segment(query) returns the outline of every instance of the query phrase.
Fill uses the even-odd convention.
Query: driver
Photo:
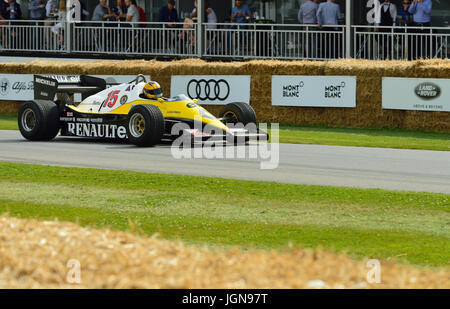
[[[158,82],[150,81],[146,83],[143,89],[142,93],[146,98],[151,99],[155,99],[162,98],[162,96],[163,96],[161,87]]]

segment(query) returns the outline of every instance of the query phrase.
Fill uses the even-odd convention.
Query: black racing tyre
[[[28,101],[23,104],[19,110],[18,119],[18,125],[22,136],[31,141],[50,140],[56,137],[60,129],[59,112],[59,108],[54,102],[42,100],[36,100],[34,101]]]
[[[249,104],[240,102],[233,102],[235,103],[230,103],[224,106],[219,114],[219,118],[222,118],[224,123],[231,123],[235,124],[238,123],[242,123],[244,126],[251,123],[257,124],[257,119],[256,114],[252,107]]]
[[[132,108],[128,114],[127,125],[127,133],[129,141],[137,146],[146,147],[153,146],[159,143],[163,137],[165,126],[164,116],[158,107],[151,105],[137,105]]]

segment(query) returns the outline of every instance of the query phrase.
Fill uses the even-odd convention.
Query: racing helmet
[[[159,83],[152,81],[150,81],[146,83],[143,89],[143,93],[146,97],[150,99],[154,99],[161,98],[162,96],[162,90],[160,85],[159,84]]]

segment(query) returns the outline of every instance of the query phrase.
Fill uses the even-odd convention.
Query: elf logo
[[[415,94],[422,99],[427,100],[431,100],[439,97],[441,93],[441,88],[437,85],[433,83],[429,82],[425,82],[420,84],[415,88]]]
[[[127,138],[126,129],[124,126],[113,125],[101,124],[79,123],[68,123],[68,127],[67,130],[70,134],[81,137],[88,137],[111,138],[116,138],[123,139]]]

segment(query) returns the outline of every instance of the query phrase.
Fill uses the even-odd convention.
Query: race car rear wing
[[[44,100],[54,100],[56,94],[61,93],[65,93],[71,95],[77,93],[81,93],[83,99],[102,90],[106,89],[107,84],[105,80],[101,78],[84,75],[69,76],[57,75],[34,75],[34,98]]]

